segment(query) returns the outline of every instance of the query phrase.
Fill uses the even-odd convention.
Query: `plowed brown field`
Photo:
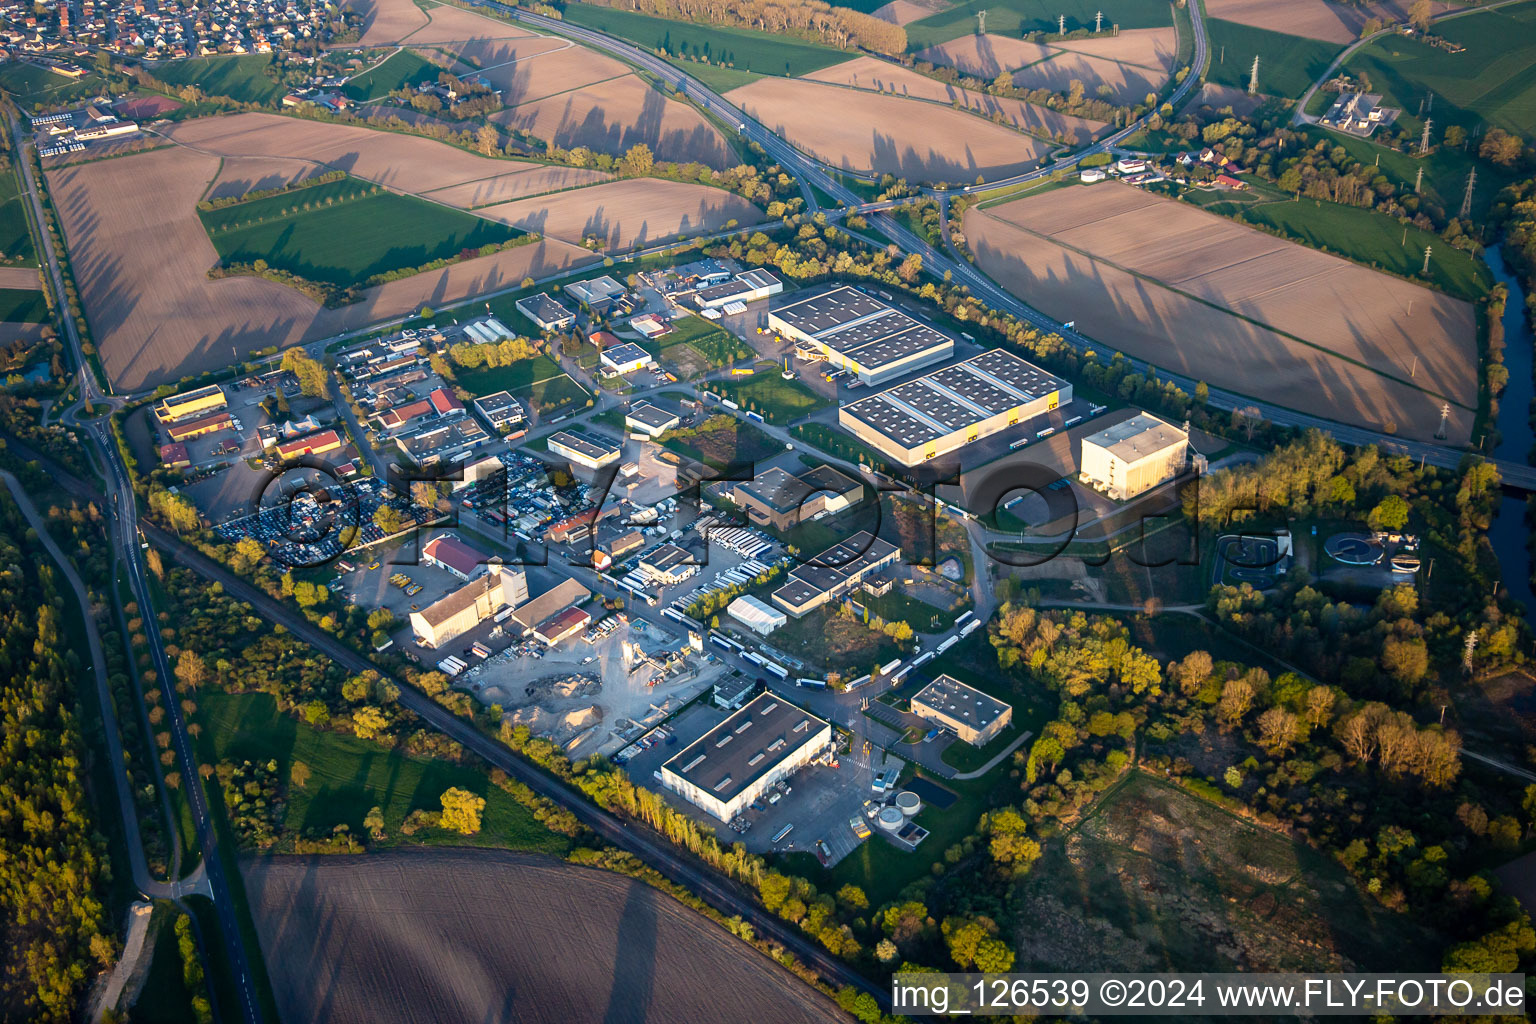
[[[1336,3],[1329,0],[1208,0],[1206,11],[1209,17],[1250,25],[1278,32],[1344,44],[1358,40],[1363,23],[1372,16],[1389,23],[1406,19],[1410,3],[1406,0],[1377,0],[1371,3],[1355,4]],[[1466,5],[1458,3],[1435,2],[1434,14]]]
[[[1124,30],[1117,36],[1061,41],[1051,44],[1061,49],[1167,72],[1171,70],[1177,53],[1177,36],[1173,27]]]
[[[1430,439],[1439,423],[1440,397],[1417,389],[1425,387],[1459,404],[1451,416],[1452,440],[1466,441],[1477,396],[1475,319],[1469,304],[1120,184],[1061,190],[966,214],[965,230],[981,266],[1016,294],[1058,318],[1074,319],[1086,334],[1137,357],[1220,387],[1376,429],[1392,424],[1402,436]]]
[[[969,114],[932,104],[918,104],[903,98],[807,81],[765,78],[727,93],[727,97],[759,120],[825,162],[847,170],[893,174],[914,181],[972,182],[979,174],[989,178],[1034,167],[1050,148],[1044,143],[1006,128],[983,122]]]
[[[943,0],[892,0],[871,13],[875,17],[899,25],[905,25],[929,16],[950,6]]]
[[[930,63],[952,66],[966,74],[989,79],[1004,71],[1019,68],[1050,56],[1057,51],[1045,45],[998,35],[980,35],[970,34],[944,43],[919,50],[915,56]]]
[[[514,1021],[532,1024],[609,1021],[631,1024],[738,1024],[832,1024],[846,1019],[833,1003],[729,933],[641,882],[544,858],[492,851],[419,850],[369,854],[364,857],[276,858],[253,860],[242,868],[251,909],[281,1019],[316,1024],[374,1024],[382,1019],[428,1024]]]
[[[1100,87],[1107,86],[1111,92],[1106,98],[1111,102],[1128,105],[1142,102],[1147,94],[1157,92],[1167,77],[1165,72],[1068,51],[1064,51],[1049,59],[1019,70],[1013,76],[1014,85],[1027,89],[1044,88],[1060,92],[1068,92],[1074,80],[1082,82],[1089,97],[1098,96]]]
[[[543,166],[446,187],[422,194],[426,198],[464,208],[472,208],[565,189],[588,185],[610,180],[611,176],[595,170],[552,166]]]
[[[519,55],[509,57],[503,52],[492,53],[482,60],[478,74],[501,92],[504,106],[511,107],[614,78],[631,77],[627,66],[593,51],[570,44],[536,51],[519,41],[513,41]]]
[[[600,238],[610,247],[621,247],[720,230],[733,218],[743,227],[763,220],[762,211],[736,195],[703,186],[651,179],[629,179],[551,195],[484,207],[476,210],[477,215],[576,243],[591,235]]]
[[[806,76],[808,80],[845,85],[901,97],[951,104],[958,100],[970,109],[990,118],[999,113],[1004,122],[1025,131],[1080,144],[1089,142],[1108,125],[1102,122],[1065,115],[1041,106],[1014,99],[1002,98],[949,85],[906,68],[871,57],[861,57]]]

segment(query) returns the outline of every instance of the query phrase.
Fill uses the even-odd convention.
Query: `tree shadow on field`
[[[627,899],[618,925],[612,985],[603,1024],[641,1024],[648,1019],[654,993],[657,946],[657,908],[653,892],[646,885],[630,881]]]

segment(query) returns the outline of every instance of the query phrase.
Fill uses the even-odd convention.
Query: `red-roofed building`
[[[430,402],[438,415],[447,415],[452,412],[462,412],[465,408],[464,404],[450,392],[442,388],[433,391],[430,396]]]
[[[554,646],[562,640],[585,628],[592,620],[591,614],[581,609],[572,607],[561,612],[535,627],[534,637],[548,646]]]
[[[173,443],[162,446],[160,450],[160,455],[163,465],[169,468],[182,468],[189,467],[191,463],[188,450],[185,444]]]
[[[1236,190],[1247,190],[1247,184],[1239,179],[1226,174],[1218,174],[1215,179],[1218,184]]]
[[[211,433],[233,428],[232,416],[226,412],[221,412],[214,415],[183,423],[170,424],[164,428],[171,442],[178,443]]]
[[[450,536],[440,535],[429,540],[422,549],[422,558],[427,564],[438,566],[462,580],[469,581],[487,569],[488,556]]]
[[[589,337],[589,341],[599,348],[600,350],[618,346],[622,344],[621,340],[613,334],[606,331],[595,331]]]
[[[387,430],[396,430],[404,427],[413,421],[434,412],[434,406],[431,399],[422,399],[400,407],[384,411],[379,417],[381,425]]]
[[[336,430],[332,429],[294,440],[278,446],[277,451],[280,458],[287,459],[310,455],[316,455],[339,449],[344,445]]]

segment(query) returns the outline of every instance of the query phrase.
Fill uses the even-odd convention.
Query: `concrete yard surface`
[[[651,887],[624,877],[534,856],[485,850],[404,850],[357,857],[265,858],[248,861],[242,868],[253,917],[281,1019],[309,1024],[373,1024],[381,1020],[434,1024],[500,1021],[549,1024],[589,1021],[791,1024],[845,1020],[835,1005],[729,933]]]

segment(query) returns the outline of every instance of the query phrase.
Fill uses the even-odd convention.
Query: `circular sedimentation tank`
[[[878,818],[878,826],[888,831],[897,831],[905,822],[905,817],[900,810],[894,807],[885,807],[880,812]]]
[[[895,797],[895,806],[905,818],[910,818],[914,816],[920,811],[922,804],[920,797],[916,793],[909,791],[902,791]]]

